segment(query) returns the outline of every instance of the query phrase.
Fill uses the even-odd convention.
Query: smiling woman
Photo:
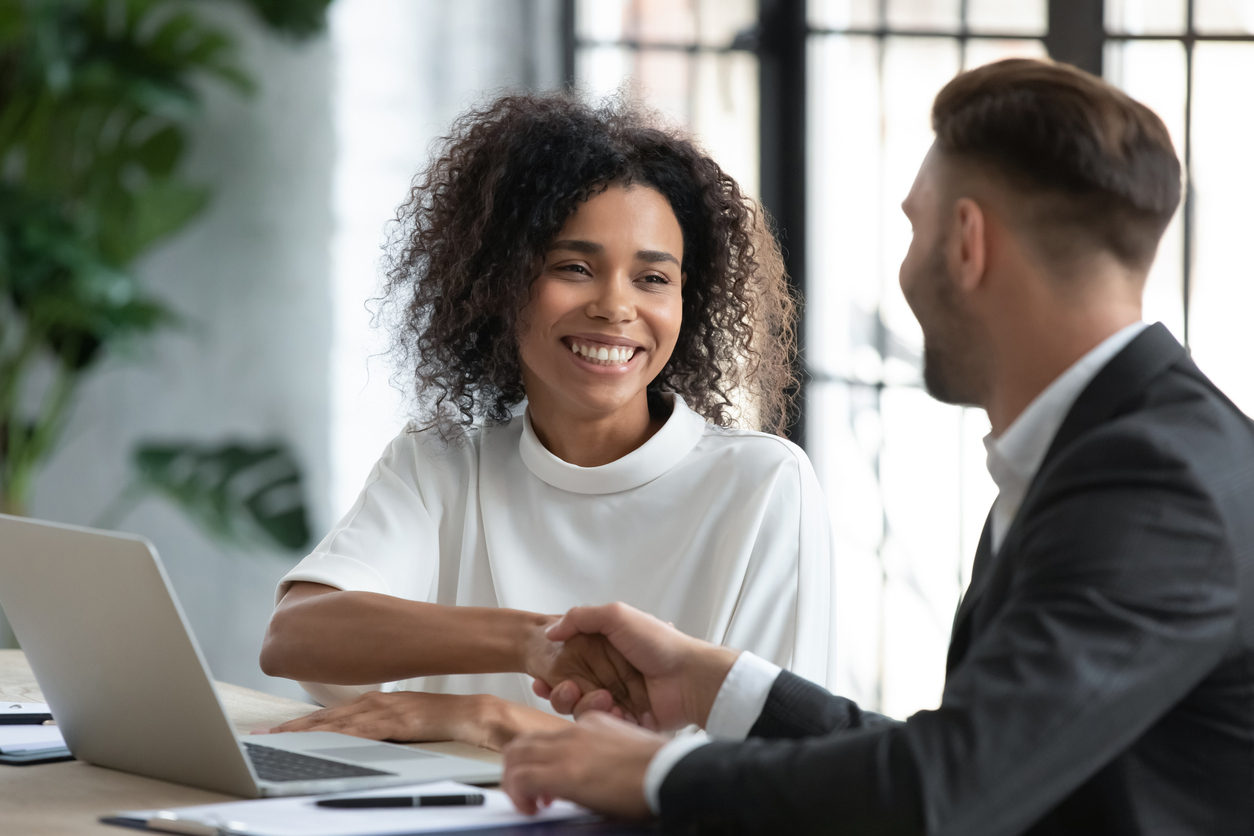
[[[281,727],[285,731],[318,728],[399,740],[455,738],[497,749],[519,732],[564,724],[531,692],[528,676],[553,684],[581,673],[543,630],[573,604],[624,600],[706,640],[752,651],[821,683],[827,674],[831,549],[825,503],[804,453],[778,436],[740,425],[749,411],[770,431],[785,421],[791,368],[793,312],[775,244],[758,206],[690,140],[620,103],[597,110],[566,96],[516,96],[461,118],[403,208],[387,287],[398,355],[414,375],[418,418],[384,453],[354,506],[313,552],[283,579],[261,660],[266,673],[298,679],[327,709]],[[622,666],[622,659],[603,645],[600,664]]]

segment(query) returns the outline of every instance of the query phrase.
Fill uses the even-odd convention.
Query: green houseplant
[[[21,514],[27,509],[34,477],[56,447],[80,383],[107,354],[123,351],[179,318],[145,290],[132,268],[138,258],[192,221],[207,205],[210,190],[180,174],[189,131],[199,111],[198,84],[220,82],[246,94],[252,87],[230,33],[212,21],[206,0],[0,0],[0,511]],[[277,505],[230,491],[220,477],[264,466],[285,492],[299,486],[299,473],[283,445],[144,445],[135,452],[136,484],[174,500],[212,535],[239,540],[241,528],[230,520],[231,514],[252,514],[263,541],[298,549],[308,537],[302,503],[278,503],[279,523],[261,512]],[[298,38],[321,30],[329,0],[242,0],[272,29]]]

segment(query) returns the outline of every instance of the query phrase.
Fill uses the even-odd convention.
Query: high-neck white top
[[[434,431],[403,432],[386,449],[353,507],[308,556],[281,580],[278,595],[293,581],[306,581],[448,605],[489,606],[559,614],[576,605],[623,601],[672,623],[689,635],[747,650],[822,684],[826,678],[829,640],[832,548],[826,503],[807,457],[797,446],[770,434],[714,427],[673,396],[673,411],[663,427],[639,448],[611,464],[586,469],[560,460],[540,443],[526,415],[499,426],[472,429],[459,441],[445,444]],[[528,677],[515,673],[424,677],[382,687],[450,693],[489,693],[549,710],[548,702],[534,697]],[[305,688],[323,704],[333,704],[380,686],[329,686],[306,682]]]

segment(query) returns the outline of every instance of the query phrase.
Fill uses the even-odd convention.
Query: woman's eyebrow
[[[595,242],[577,239],[565,239],[552,242],[548,251],[565,250],[587,254],[603,254],[605,250],[604,246]],[[681,267],[679,260],[673,255],[665,251],[651,250],[640,250],[635,254],[637,259],[649,263],[656,263],[669,262]]]
[[[670,262],[680,267],[678,259],[671,254],[664,251],[646,250],[636,252],[637,259],[650,263]]]
[[[599,254],[604,252],[604,247],[600,244],[589,241],[573,239],[566,239],[553,242],[549,248],[550,251],[555,250],[566,250],[588,254]]]

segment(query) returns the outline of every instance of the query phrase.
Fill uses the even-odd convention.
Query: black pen
[[[484,805],[485,795],[476,793],[445,795],[336,798],[324,799],[316,802],[316,806],[330,808],[371,808],[416,807],[471,806]]]

